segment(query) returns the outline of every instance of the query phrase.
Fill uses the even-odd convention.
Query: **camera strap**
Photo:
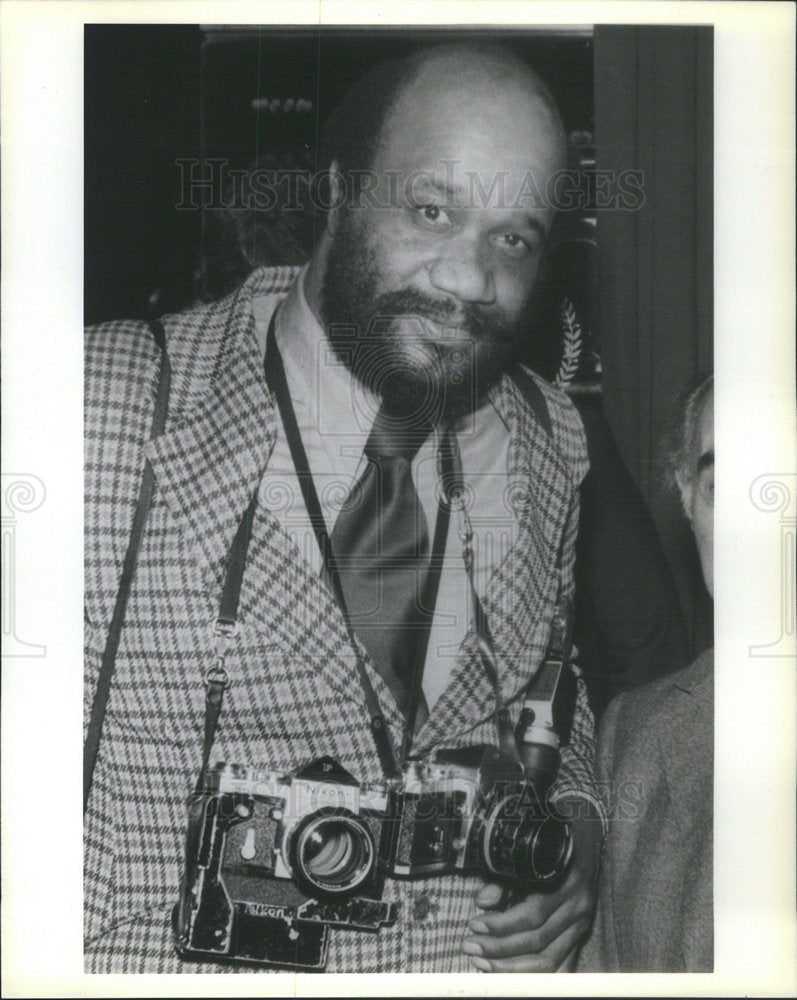
[[[510,714],[503,701],[495,651],[485,611],[475,586],[474,576],[473,529],[468,515],[460,452],[455,435],[448,435],[451,451],[448,468],[441,476],[444,492],[451,507],[457,510],[461,522],[460,537],[463,544],[462,555],[468,579],[471,599],[471,613],[476,632],[479,657],[483,669],[493,687],[495,698],[494,718],[499,748],[506,755],[519,760],[518,749]]]
[[[243,576],[257,501],[256,491],[239,525],[228,555],[225,577],[215,629],[216,657],[214,665],[206,672],[204,680],[206,693],[202,761],[195,791],[200,792],[203,786],[223,702],[224,693],[229,683],[229,675],[224,665],[227,651],[230,641],[236,633],[239,602]]]
[[[355,661],[369,716],[370,727],[384,775],[390,779],[400,777],[401,771],[385,718],[359,652],[346,604],[333,550],[312,476],[292,403],[282,360],[276,340],[275,327],[276,310],[268,327],[265,361],[265,374],[268,387],[275,398],[306,508],[322,557],[322,566],[326,581],[337,601],[343,616],[350,644],[355,654]]]

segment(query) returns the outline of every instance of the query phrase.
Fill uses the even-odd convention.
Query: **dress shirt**
[[[275,330],[291,398],[328,533],[332,533],[339,509],[368,463],[363,453],[380,401],[363,387],[335,355],[307,300],[303,284],[313,277],[306,266],[276,313]],[[483,595],[491,575],[512,546],[517,526],[507,495],[508,428],[490,400],[454,427],[460,451],[469,517],[473,529],[474,577],[478,594]],[[447,685],[471,617],[471,592],[463,560],[459,518],[453,513],[423,675],[423,691],[430,710]],[[260,487],[258,503],[278,514],[303,557],[320,573],[322,566],[321,556],[303,500],[284,430],[280,425],[274,449]],[[433,538],[437,514],[439,434],[433,434],[422,446],[412,462],[413,479]],[[254,299],[255,331],[264,354],[268,327],[269,303]]]

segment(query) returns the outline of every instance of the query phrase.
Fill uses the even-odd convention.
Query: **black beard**
[[[378,277],[351,216],[345,216],[330,248],[320,291],[320,305],[327,336],[337,357],[365,387],[381,399],[385,408],[396,415],[434,424],[448,422],[476,409],[489,390],[519,357],[518,325],[485,315],[468,303],[458,305],[448,299],[435,299],[411,288],[380,294]],[[457,328],[451,339],[441,334],[447,328]],[[423,321],[435,322],[432,330]],[[412,335],[413,328],[418,330],[417,341]]]

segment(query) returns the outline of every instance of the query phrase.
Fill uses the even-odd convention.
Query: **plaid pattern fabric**
[[[146,455],[154,467],[157,485],[131,591],[85,826],[85,936],[87,972],[236,972],[236,965],[182,962],[174,953],[169,922],[181,875],[187,797],[200,766],[204,705],[203,675],[214,662],[214,627],[226,558],[235,530],[268,462],[278,418],[265,384],[252,321],[252,296],[272,296],[275,307],[295,277],[295,269],[260,269],[227,300],[164,319],[173,374],[167,431],[155,441],[148,441],[158,370],[158,351],[144,323],[108,323],[87,331],[86,390],[86,619],[85,710],[88,719]],[[379,780],[380,771],[341,614],[318,576],[310,571],[277,519],[262,507],[255,517],[239,612],[240,627],[225,666],[231,676],[212,759],[288,770],[322,753],[331,755],[360,780]],[[518,696],[545,651],[557,587],[572,591],[573,544],[577,523],[577,487],[587,468],[581,422],[566,398],[538,379],[552,418],[553,439],[540,427],[515,385],[507,380],[496,389],[495,401],[511,429],[512,495],[520,525],[517,543],[497,570],[484,598],[502,671],[502,694],[519,711]],[[401,903],[398,923],[375,934],[332,931],[328,971],[389,972],[467,971],[470,967],[459,948],[480,881],[454,875],[409,882],[388,880],[385,897]],[[466,636],[453,678],[415,742],[419,750],[493,740],[494,694],[476,659],[475,635]],[[563,754],[559,789],[592,796],[592,724],[582,685],[572,741]],[[378,673],[369,673],[398,746],[402,719]]]

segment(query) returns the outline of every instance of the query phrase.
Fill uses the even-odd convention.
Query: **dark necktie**
[[[422,607],[422,597],[428,568],[430,544],[426,518],[412,480],[411,461],[431,430],[392,420],[380,409],[365,448],[368,465],[341,508],[334,526],[331,543],[352,626],[367,650],[377,670],[388,685],[404,714],[408,712],[417,645],[430,625],[433,612]]]

